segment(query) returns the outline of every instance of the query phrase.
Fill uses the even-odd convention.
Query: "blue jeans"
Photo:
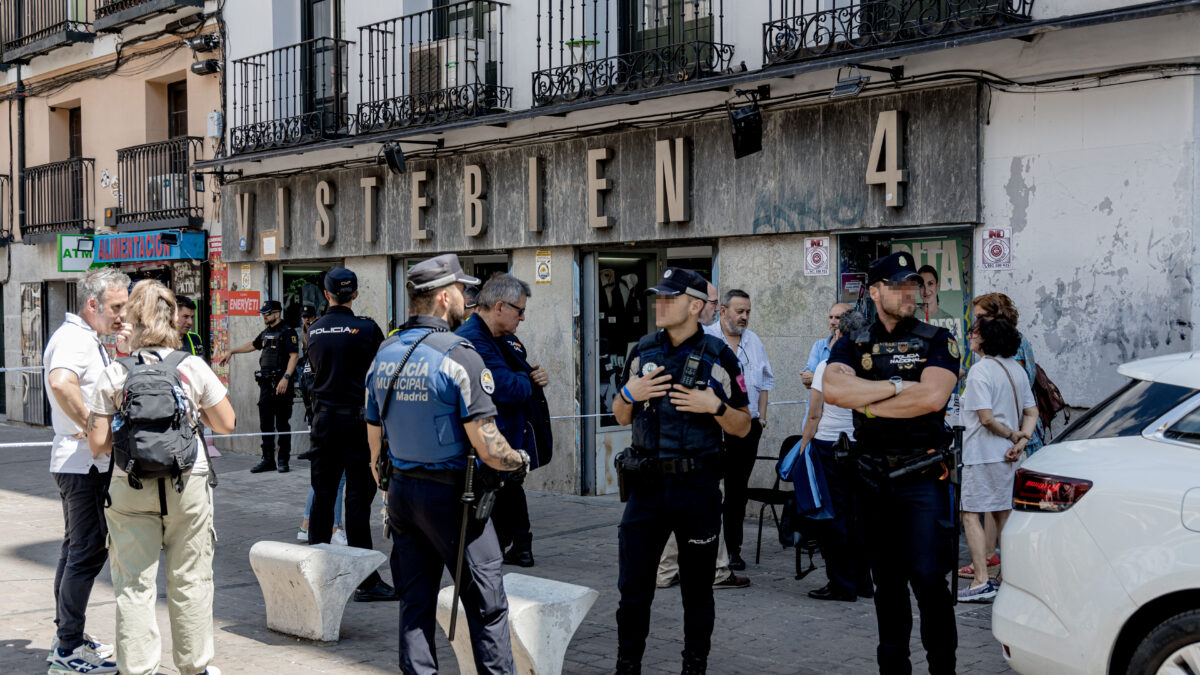
[[[342,521],[343,511],[342,507],[343,499],[343,492],[346,480],[344,471],[337,490],[334,508],[334,523],[333,527],[336,529],[342,527]],[[314,497],[314,490],[310,487],[307,499],[304,515],[305,520],[309,521]]]

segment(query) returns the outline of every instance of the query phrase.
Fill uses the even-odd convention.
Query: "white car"
[[[1200,352],[1152,358],[1123,365],[1117,371],[1133,380],[1071,425],[1055,442],[1026,460],[1018,471],[1014,492],[1014,510],[1002,533],[1002,585],[993,606],[993,630],[1011,667],[1021,674],[1200,674]]]

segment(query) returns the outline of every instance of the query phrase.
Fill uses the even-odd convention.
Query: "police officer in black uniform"
[[[829,403],[853,410],[859,478],[858,500],[862,526],[875,584],[875,603],[880,640],[877,653],[880,674],[911,673],[909,644],[912,625],[909,584],[916,596],[929,672],[934,675],[954,673],[957,638],[953,601],[947,577],[956,564],[952,491],[949,480],[951,435],[946,429],[944,411],[957,379],[960,351],[950,332],[914,318],[920,280],[911,254],[900,251],[875,261],[869,267],[870,294],[877,311],[877,321],[857,334],[844,336],[833,345],[824,381],[824,396]]]
[[[308,332],[318,316],[315,306],[310,304],[304,304],[300,312],[301,324],[301,339],[303,350],[297,368],[298,378],[298,386],[305,412],[305,423],[311,426],[313,415],[313,377],[312,368],[308,358]],[[296,455],[299,460],[311,460],[314,452],[310,443],[310,450]]]
[[[252,474],[277,469],[281,473],[288,473],[291,446],[290,421],[294,397],[294,379],[299,356],[299,342],[296,332],[282,321],[282,305],[278,301],[268,300],[259,308],[266,327],[253,341],[231,350],[221,361],[222,366],[227,363],[232,355],[260,350],[259,369],[254,376],[260,388],[259,405],[260,429],[264,434],[261,441],[262,461],[251,469]],[[278,446],[278,464],[274,457]],[[277,447],[275,432],[279,433]]]
[[[434,640],[438,592],[444,568],[455,574],[460,549],[463,553],[461,594],[478,673],[515,674],[507,615],[508,608],[501,575],[501,551],[492,522],[470,515],[463,526],[463,499],[471,447],[483,463],[498,471],[527,471],[530,459],[524,451],[511,448],[495,424],[494,378],[469,340],[450,332],[464,319],[464,288],[480,281],[464,273],[455,254],[446,254],[421,262],[409,270],[407,286],[412,314],[396,335],[388,339],[380,349],[369,372],[367,414],[373,469],[386,437],[390,472],[388,480],[388,522],[394,540],[390,566],[401,594],[400,645],[401,671],[410,675],[425,675],[438,672]],[[472,481],[473,494],[481,486]]]
[[[311,483],[314,493],[309,525],[309,544],[329,543],[331,539],[337,490],[343,473],[346,477],[344,497],[346,535],[349,546],[373,549],[370,527],[371,507],[377,489],[371,472],[364,414],[365,385],[368,367],[384,338],[381,329],[372,319],[354,315],[350,305],[358,294],[357,275],[344,267],[335,267],[326,273],[323,290],[330,307],[309,327],[307,356],[312,370],[313,419],[311,425],[312,452]],[[354,600],[360,602],[398,599],[393,588],[384,582],[376,571],[355,590]]]
[[[703,333],[698,319],[708,298],[707,282],[693,271],[668,267],[658,285],[645,292],[656,297],[655,312],[658,331],[642,338],[627,356],[622,380],[624,384],[613,404],[613,413],[619,424],[632,424],[633,447],[620,454],[617,467],[627,503],[619,530],[619,547],[618,674],[639,674],[650,621],[657,566],[669,534],[673,532],[679,545],[680,582],[684,612],[683,674],[705,674],[715,618],[712,583],[721,524],[720,457],[723,433],[744,438],[752,426],[737,358],[723,341]]]

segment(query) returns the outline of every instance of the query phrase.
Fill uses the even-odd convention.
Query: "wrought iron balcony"
[[[830,54],[869,49],[899,43],[912,42],[1030,20],[1033,0],[779,0],[771,6],[771,18],[764,26],[764,61],[767,65],[816,58]]]
[[[734,46],[723,43],[724,0],[538,0],[537,69],[533,74],[533,97],[535,105],[544,105],[635,90],[666,86],[728,71],[733,56]]]
[[[360,93],[358,124],[360,131],[436,124],[452,119],[481,116],[511,106],[512,88],[503,85],[503,13],[508,4],[491,0],[464,0],[428,10],[364,26],[359,29]]]
[[[3,46],[4,60],[10,62],[23,61],[75,42],[92,42],[95,36],[92,25],[92,0],[6,0],[0,4],[0,42]]]
[[[132,231],[171,228],[198,228],[202,225],[203,206],[193,188],[193,174],[191,168],[203,146],[203,139],[196,137],[178,137],[162,142],[150,143],[117,150],[118,169],[122,198],[122,207],[117,219],[117,231]]]
[[[99,32],[117,31],[130,24],[140,22],[154,16],[190,7],[203,8],[205,0],[96,0],[95,19],[95,29]]]
[[[353,119],[348,110],[347,87],[349,41],[332,38],[318,38],[230,62],[228,74],[232,83],[229,109],[231,117],[229,150],[234,154],[300,145],[318,140],[341,137],[352,132]]]
[[[22,175],[22,204],[25,210],[25,222],[21,228],[23,242],[28,244],[55,241],[58,234],[79,234],[94,232],[94,158],[73,158],[68,160],[27,168]]]

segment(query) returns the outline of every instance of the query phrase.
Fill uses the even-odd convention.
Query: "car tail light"
[[[1067,510],[1082,498],[1094,484],[1089,480],[1044,474],[1024,469],[1018,469],[1016,473],[1013,494],[1013,508],[1018,511],[1051,512],[1059,512]]]

